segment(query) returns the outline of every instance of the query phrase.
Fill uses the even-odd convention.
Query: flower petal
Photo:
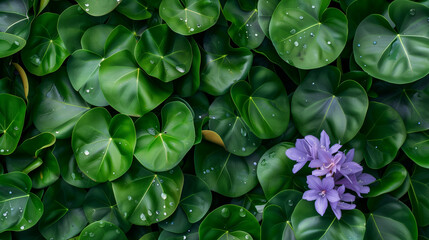
[[[308,201],[312,201],[316,200],[319,196],[319,192],[321,191],[313,190],[309,190],[305,191],[302,198]]]
[[[364,173],[357,177],[358,182],[359,181],[362,181],[363,183],[363,185],[368,185],[377,180],[371,175],[366,173]]]
[[[321,160],[317,159],[310,161],[309,166],[311,168],[319,168],[323,166],[323,162]]]
[[[340,201],[340,198],[338,193],[337,190],[332,189],[332,190],[327,191],[326,194],[326,198],[327,198],[329,202],[336,202]]]
[[[293,167],[292,171],[294,174],[298,172],[306,163],[307,162],[300,162],[296,163]]]
[[[335,183],[333,178],[331,177],[327,177],[322,180],[322,188],[325,190],[329,190],[334,188],[335,187]]]
[[[314,176],[310,175],[308,176],[307,177],[307,183],[309,188],[314,190],[318,190],[320,192],[322,189],[322,183],[319,177]]]
[[[362,166],[355,162],[347,162],[341,165],[341,172],[343,175],[347,175],[354,174],[363,170]]]
[[[305,161],[306,159],[307,154],[301,151],[296,148],[291,148],[286,150],[286,156],[290,159],[292,160],[302,162],[300,161]]]
[[[332,207],[332,206],[331,204],[331,208],[338,220],[340,220],[342,215],[341,213],[341,209],[340,208],[336,208]]]
[[[315,202],[315,207],[317,212],[322,216],[323,216],[327,208],[328,204],[328,202],[326,198],[317,198]]]
[[[317,169],[312,171],[312,175],[315,176],[323,176],[328,174],[329,173],[329,169],[323,168],[321,169]]]
[[[335,144],[329,149],[329,153],[331,154],[335,154],[334,153],[338,152],[338,150],[343,146],[339,144]]]
[[[320,138],[320,142],[321,148],[326,150],[329,149],[330,144],[330,140],[328,135],[325,131],[324,129],[321,133]]]

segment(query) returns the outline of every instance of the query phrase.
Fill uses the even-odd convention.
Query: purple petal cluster
[[[341,219],[341,210],[349,210],[353,209],[357,206],[351,202],[355,202],[355,196],[345,191],[348,190],[355,192],[360,198],[362,194],[367,194],[370,190],[368,185],[376,180],[371,174],[362,173],[363,169],[359,164],[353,161],[354,155],[354,149],[349,150],[346,154],[339,150],[342,146],[339,144],[330,145],[330,139],[326,132],[323,130],[320,137],[320,140],[313,136],[309,135],[301,139],[297,139],[295,148],[291,148],[286,151],[287,157],[297,162],[294,166],[292,171],[295,173],[301,169],[309,162],[308,167],[313,168],[312,175],[307,176],[308,191],[304,192],[303,199],[310,201],[315,201],[315,207],[317,212],[323,216],[329,204],[337,219]]]

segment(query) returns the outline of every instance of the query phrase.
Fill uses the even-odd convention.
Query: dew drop
[[[90,231],[89,235],[91,238],[95,236],[95,234],[91,232]]]
[[[299,46],[299,44],[296,40],[294,43],[295,46]]]
[[[87,157],[89,154],[90,154],[88,150],[85,150],[84,153]]]
[[[21,44],[17,41],[13,41],[15,42],[13,43],[15,46],[19,46]]]
[[[258,35],[257,33],[254,34],[256,38]]]
[[[379,146],[375,146],[376,150],[378,147]]]
[[[414,9],[410,9],[409,12],[410,17],[411,16],[415,16],[416,14],[416,10]]]
[[[243,208],[241,210],[240,208],[239,215],[241,217],[245,217],[246,215],[246,213]]]
[[[12,194],[12,191],[9,191],[9,194]]]
[[[16,125],[14,128],[15,131],[18,131],[19,129]]]
[[[295,34],[297,32],[295,31],[297,30],[294,29],[290,30],[291,35],[292,34]]]
[[[167,194],[163,193],[161,193],[161,198],[165,200],[167,198]]]
[[[288,205],[291,206],[293,206],[293,202],[290,198],[288,201]]]
[[[127,198],[130,202],[132,200],[132,196],[129,195]]]
[[[418,122],[418,125],[422,124],[420,123],[422,122]]]
[[[310,6],[314,9],[315,9],[315,5]]]
[[[176,70],[180,72],[180,73],[184,73],[185,72],[185,68],[184,70],[183,66],[177,65],[176,68]]]
[[[228,218],[230,216],[230,212],[228,208],[222,208],[221,211],[221,216],[225,218]]]
[[[26,227],[22,226],[20,228],[21,230],[25,230],[23,229]]]
[[[147,129],[147,131],[150,135],[155,136],[156,134],[156,132],[154,128],[151,128]]]
[[[361,45],[362,44],[357,44],[357,47],[360,47]]]
[[[89,4],[87,3],[84,5],[87,7],[89,7]]]
[[[174,206],[174,203],[172,202],[169,203],[170,206]]]
[[[314,33],[311,32],[310,35],[312,37],[316,36],[314,34]]]
[[[184,235],[183,238],[184,239],[188,238]]]
[[[324,60],[327,62],[330,60],[326,59]]]
[[[304,43],[303,48],[306,49],[307,47],[306,43],[305,45]]]
[[[302,20],[305,18],[303,16],[299,16],[299,19]]]
[[[40,57],[38,55],[34,55],[30,57],[30,61],[33,65],[37,67],[40,66],[41,62]]]
[[[376,45],[378,43],[375,41],[374,40],[373,45]]]
[[[202,26],[199,24],[197,24],[197,28],[200,28]]]
[[[142,221],[146,221],[146,217],[144,213],[142,213],[140,214],[140,218]]]
[[[419,149],[417,148],[419,147],[415,147],[415,150]]]
[[[257,162],[253,162],[253,165],[256,166],[257,166]]]
[[[246,148],[244,147],[243,146],[241,150],[244,152],[246,151]]]
[[[327,44],[330,45],[331,45],[331,41],[327,41]]]
[[[85,9],[88,13],[89,9],[88,8]]]
[[[149,63],[154,64],[154,61],[152,60],[149,61],[151,62]]]
[[[191,209],[189,211],[191,214],[193,210]]]
[[[273,113],[272,116],[273,117],[277,116]]]
[[[245,235],[245,239],[249,239],[249,235]]]
[[[152,216],[153,214],[149,209],[147,212],[149,216]]]
[[[190,31],[193,32],[194,30],[194,28],[190,28]]]

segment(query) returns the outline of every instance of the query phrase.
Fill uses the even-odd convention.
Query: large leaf
[[[154,173],[147,170],[138,163],[135,163],[130,170],[121,178],[113,183],[113,192],[120,211],[130,223],[138,225],[144,225],[148,226],[161,221],[169,217],[175,210],[178,206],[183,185],[184,179],[183,174],[180,168],[176,168],[166,172]]]
[[[242,118],[238,114],[230,96],[226,94],[215,99],[210,106],[209,111],[210,117],[209,124],[209,128],[219,134],[219,135],[224,143],[226,148],[229,152],[239,156],[247,156],[253,153],[261,144],[261,140],[253,134]]]
[[[305,136],[309,134],[318,136],[323,129],[327,132],[333,142],[340,141],[344,143],[352,139],[357,133],[363,124],[368,106],[368,98],[364,89],[356,82],[352,80],[348,80],[340,83],[340,71],[336,68],[330,66],[320,69],[311,71],[298,87],[293,96],[292,101],[292,114],[295,125],[301,134]]]
[[[253,67],[249,73],[249,83],[242,81],[235,84],[231,89],[231,96],[237,108],[243,119],[250,128],[253,133],[258,137],[262,139],[274,138],[280,136],[286,129],[288,125],[290,113],[290,106],[288,96],[281,80],[274,72],[262,67]]]
[[[90,109],[87,103],[75,92],[70,83],[66,70],[63,68],[58,71],[46,77],[38,87],[38,91],[36,93],[36,98],[32,112],[34,124],[39,131],[44,132],[48,132],[52,134],[57,138],[70,138],[73,128],[80,116]]]
[[[161,17],[174,32],[184,35],[190,35],[202,32],[213,26],[218,20],[220,13],[220,4],[219,0],[209,0],[205,1],[195,0],[188,0],[184,1],[178,0],[163,0],[159,8]]]
[[[79,240],[91,240],[95,238],[96,239],[111,240],[126,240],[128,239],[123,231],[117,226],[116,225],[109,222],[103,221],[98,221],[90,224],[83,229],[79,237]]]
[[[44,13],[35,19],[32,25],[30,36],[26,46],[21,53],[22,60],[28,71],[38,76],[42,76],[58,70],[64,61],[69,55],[64,43],[60,37],[57,30],[57,24],[59,15],[52,13]]]
[[[75,125],[72,136],[72,147],[79,167],[83,173],[93,180],[99,182],[111,181],[120,177],[130,168],[133,158],[133,153],[136,142],[136,135],[134,125],[131,119],[125,115],[119,114],[112,118],[107,110],[103,108],[95,108],[84,114]]]
[[[146,75],[138,66],[134,59],[133,55],[128,51],[124,50],[116,53],[102,62],[100,70],[100,85],[103,93],[107,101],[114,108],[121,113],[134,116],[141,116],[155,108],[171,95],[173,89],[171,84],[159,82]]]
[[[30,192],[32,186],[31,179],[26,174],[18,172],[9,173],[0,175],[0,211],[2,215],[0,215],[1,224],[0,227],[0,232],[9,231],[21,231],[29,229],[37,223],[42,216],[44,207],[40,199],[35,194]]]
[[[402,185],[406,179],[408,175],[408,173],[404,166],[399,163],[395,163],[390,164],[387,168],[383,174],[383,176],[379,178],[369,186],[371,191],[365,196],[370,197],[375,197],[387,193],[394,191]]]
[[[147,168],[152,171],[166,171],[171,169],[177,165],[191,148],[195,140],[195,132],[192,113],[184,103],[178,101],[174,101],[166,104],[161,110],[162,126],[154,113],[149,113],[138,119],[136,123],[137,137],[137,141],[136,150],[134,154],[138,161]]]
[[[26,110],[26,106],[24,100],[18,97],[11,95],[2,93],[0,96],[0,155],[8,155],[14,152],[20,139],[24,124]]]
[[[102,1],[92,0],[76,0],[80,7],[86,11],[89,15],[96,16],[101,16],[106,14],[112,11],[120,4],[122,0],[106,0]]]
[[[417,240],[417,226],[415,218],[408,207],[403,203],[387,195],[381,197],[368,200],[368,206],[370,213],[367,218],[365,239],[369,240],[380,239],[398,240],[402,239]]]
[[[43,198],[43,203],[45,207],[45,211],[39,223],[38,228],[41,234],[47,239],[68,239],[80,233],[87,223],[82,206],[86,192],[85,190],[76,188],[69,185],[63,181],[59,180],[48,188]]]
[[[396,29],[392,27],[387,19],[383,16],[375,14],[369,16],[362,21],[357,28],[355,37],[353,41],[353,47],[354,57],[357,63],[364,71],[375,77],[391,83],[400,84],[416,81],[429,73],[429,66],[425,63],[426,55],[429,54],[429,30],[427,27],[428,22],[429,8],[421,4],[410,1],[396,1],[388,6],[389,18],[395,25]]]
[[[324,66],[334,61],[340,54],[344,48],[347,40],[348,29],[346,16],[338,9],[334,8],[327,8],[331,0],[304,1],[294,0],[283,0],[278,5],[272,16],[269,28],[269,33],[275,47],[281,58],[291,65],[301,69],[312,69]]]
[[[264,150],[261,148],[257,150],[251,155],[247,157],[240,157],[227,152],[222,148],[214,144],[206,142],[202,142],[195,147],[194,158],[196,175],[206,182],[211,190],[219,193],[225,196],[232,197],[238,197],[248,192],[256,186],[258,181],[256,175],[256,166],[260,157]]]
[[[419,226],[428,226],[429,224],[429,170],[420,167],[416,167],[411,178],[410,189],[409,187],[408,195],[410,199],[412,207],[413,213],[416,219]]]
[[[244,208],[234,205],[224,205],[212,211],[204,220],[201,224],[199,230],[199,235],[200,239],[211,240],[229,239],[240,240],[251,239],[260,240],[260,227],[258,222],[254,216]]]
[[[429,162],[427,156],[429,156],[429,131],[424,131],[426,132],[422,132],[412,133],[408,134],[406,139],[404,143],[401,148],[405,152],[407,156],[411,159],[418,165],[425,168],[429,168]]]
[[[322,217],[315,211],[314,203],[306,200],[300,200],[292,214],[291,222],[297,240],[313,240],[317,239],[342,240],[342,239],[359,240],[363,239],[365,232],[365,218],[362,212],[356,209],[344,211],[342,212],[342,216],[339,221],[330,209]]]
[[[359,132],[364,135],[365,150],[364,157],[367,164],[370,168],[377,169],[384,167],[394,159],[399,149],[405,141],[406,135],[406,131],[402,120],[399,114],[394,109],[387,105],[375,102],[370,102],[367,115],[364,124]]]
[[[192,50],[191,45],[186,38],[171,31],[167,25],[163,24],[148,29],[143,33],[135,49],[135,54],[137,62],[145,71],[149,75],[157,78],[164,82],[170,82],[186,74],[190,70],[192,63]]]

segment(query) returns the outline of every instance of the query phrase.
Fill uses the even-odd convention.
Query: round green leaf
[[[81,115],[90,109],[87,103],[75,92],[70,83],[67,73],[64,68],[63,68],[45,78],[39,86],[34,103],[32,113],[34,124],[39,131],[44,132],[48,132],[61,139],[70,137],[74,126]]]
[[[204,220],[201,224],[199,230],[199,235],[200,239],[210,240],[225,239],[231,239],[240,240],[251,239],[260,240],[260,227],[258,222],[254,216],[244,208],[234,205],[224,205],[212,211]]]
[[[116,53],[102,62],[99,75],[101,88],[104,95],[109,104],[118,111],[124,114],[136,116],[141,116],[155,108],[171,95],[173,89],[171,84],[156,81],[145,74],[138,66],[130,52],[124,50]]]
[[[238,197],[248,192],[256,186],[258,182],[256,175],[256,165],[258,164],[258,160],[263,153],[263,149],[258,149],[251,155],[247,157],[240,157],[227,152],[222,148],[214,144],[206,142],[202,142],[195,147],[194,157],[196,177],[197,176],[207,183],[210,189],[223,195],[229,197]]]
[[[115,200],[112,188],[112,183],[109,182],[96,186],[90,189],[86,196],[83,204],[83,208],[87,219],[91,223],[98,221],[106,221],[114,224],[126,232],[130,229],[131,225],[124,217],[119,211],[117,204]]]
[[[357,133],[363,124],[368,106],[368,98],[365,91],[357,82],[350,80],[340,83],[340,71],[336,68],[330,66],[320,69],[311,71],[298,87],[293,96],[292,101],[292,114],[296,127],[303,136],[310,135],[318,136],[323,129],[331,138],[331,142],[341,141],[341,143],[345,143],[352,139]]]
[[[291,65],[301,69],[310,69],[319,68],[328,64],[336,60],[344,48],[347,40],[348,29],[346,16],[338,9],[334,8],[327,8],[331,0],[304,1],[292,0],[283,0],[278,5],[273,14],[269,29],[270,36],[275,47],[281,58]]]
[[[58,70],[64,61],[69,55],[64,43],[60,37],[57,30],[57,24],[59,15],[52,13],[44,13],[36,18],[32,25],[30,36],[26,46],[21,53],[22,60],[28,71],[38,76],[42,76]]]
[[[135,56],[138,63],[145,71],[149,75],[157,78],[164,82],[170,82],[186,74],[190,70],[192,63],[192,50],[191,45],[186,38],[171,31],[167,25],[162,24],[148,29],[143,34],[135,49]]]
[[[416,167],[411,178],[410,187],[408,193],[411,202],[413,213],[416,219],[419,226],[429,226],[429,197],[428,199],[429,193],[429,183],[428,179],[429,175],[429,171],[426,169],[420,167]]]
[[[151,18],[152,15],[150,11],[148,10],[149,6],[151,0],[122,0],[121,4],[115,9],[122,14],[133,20],[142,20],[146,19]]]
[[[360,131],[365,137],[365,141],[366,143],[364,157],[367,164],[370,168],[377,169],[384,167],[394,159],[399,149],[405,141],[406,135],[406,131],[402,120],[399,114],[394,109],[387,105],[375,102],[370,102],[365,121]]]
[[[136,123],[137,141],[136,150],[134,154],[141,164],[152,171],[166,171],[171,169],[177,165],[183,158],[193,145],[195,140],[195,132],[192,113],[184,103],[177,101],[165,104],[161,111],[162,127],[159,123],[158,119],[154,113],[149,113],[138,119]]]
[[[120,177],[130,168],[133,158],[133,153],[136,141],[136,135],[134,125],[131,119],[127,116],[119,114],[112,118],[107,110],[103,108],[96,108],[89,111],[82,116],[76,124],[73,130],[72,139],[72,148],[76,158],[77,163],[82,172],[94,181],[99,182],[111,181]]]
[[[371,191],[365,197],[374,197],[379,196],[383,194],[391,192],[395,190],[401,186],[407,177],[408,173],[404,166],[399,163],[394,162],[388,166],[384,173],[383,172],[383,177],[379,178],[369,186]]]
[[[263,1],[258,1],[258,21],[261,28],[261,29],[268,38],[269,36],[269,25],[274,11],[278,4],[279,4],[280,0],[267,0]]]
[[[362,212],[356,209],[343,211],[341,219],[339,221],[330,209],[322,217],[315,211],[314,203],[306,200],[301,200],[297,205],[294,211],[293,211],[291,220],[296,239],[303,240],[327,239],[338,240],[346,239],[355,240],[359,240],[363,239],[365,232],[365,217]]]
[[[417,226],[415,218],[408,207],[403,203],[387,195],[377,198],[373,198],[368,201],[368,206],[370,213],[367,218],[366,231],[364,239],[383,239],[400,240],[404,239],[417,240]]]
[[[429,130],[424,132],[412,133],[408,134],[406,139],[404,143],[401,148],[405,152],[407,156],[411,159],[418,165],[425,168],[429,168],[429,162],[427,156],[429,156]]]
[[[18,36],[12,34],[1,32],[0,33],[0,58],[3,58],[14,54],[18,52],[22,49],[23,49],[26,43],[26,40],[21,38]]]
[[[209,124],[209,128],[219,134],[225,145],[227,151],[239,156],[247,156],[253,153],[261,144],[261,140],[253,134],[242,118],[238,114],[229,94],[216,98],[210,106],[209,111],[210,117]]]
[[[184,186],[179,206],[183,209],[190,223],[195,223],[202,219],[208,211],[211,205],[212,199],[212,195],[210,190],[206,184],[199,178],[195,176],[191,175],[185,175],[184,182]]]
[[[225,4],[223,9],[223,13],[226,19],[232,23],[228,30],[228,33],[231,38],[238,46],[242,47],[246,47],[252,49],[257,47],[261,44],[264,39],[265,35],[260,26],[258,20],[258,9],[251,9],[251,11],[248,11],[241,8],[238,0],[228,0]]]
[[[14,152],[20,139],[24,124],[26,109],[26,105],[22,98],[7,94],[3,93],[0,96],[0,155],[8,155]]]
[[[120,4],[122,0],[106,0],[102,1],[94,0],[76,0],[80,7],[86,11],[89,15],[96,16],[102,16],[112,11]]]
[[[68,239],[80,233],[87,223],[83,209],[81,207],[85,198],[86,190],[75,188],[60,180],[48,188],[43,198],[43,204],[45,207],[45,211],[38,225],[38,228],[41,234],[47,239]]]
[[[353,50],[356,61],[364,71],[375,77],[391,83],[400,84],[416,81],[429,73],[429,68],[425,62],[425,57],[429,52],[429,34],[427,17],[429,16],[429,8],[421,4],[410,1],[396,1],[389,5],[389,16],[391,21],[396,25],[396,29],[392,28],[389,22],[385,17],[375,14],[369,16],[363,20],[357,28],[355,37],[353,43]]]
[[[0,220],[2,224],[0,226],[0,232],[9,231],[21,231],[29,229],[37,223],[42,216],[44,207],[40,199],[34,194],[30,192],[32,186],[31,179],[26,174],[18,172],[12,172],[10,173],[0,175],[0,207],[1,211]]]
[[[71,53],[82,48],[81,43],[81,39],[85,31],[90,27],[104,22],[105,18],[99,18],[93,17],[87,14],[77,5],[73,5],[62,12],[58,20],[58,33],[63,41],[67,49]]]
[[[173,31],[182,35],[190,35],[202,32],[213,26],[218,20],[220,13],[220,4],[219,0],[208,0],[204,1],[196,0],[188,0],[184,1],[178,0],[163,0],[159,8],[161,17]]]
[[[179,203],[181,193],[184,181],[183,173],[178,167],[167,172],[154,173],[147,170],[138,163],[135,163],[125,175],[113,183],[113,190],[118,207],[120,211],[129,222],[133,224],[147,226],[161,221],[169,217],[176,209]]]
[[[290,112],[290,105],[286,91],[279,77],[273,72],[263,67],[253,67],[249,74],[249,83],[242,81],[235,84],[231,89],[231,96],[240,114],[253,133],[258,137],[262,139],[274,138],[279,136],[287,129]]]
[[[79,237],[79,240],[91,240],[95,238],[96,239],[111,240],[126,240],[127,238],[123,231],[117,226],[109,222],[103,221],[98,221],[90,224],[83,229]]]

